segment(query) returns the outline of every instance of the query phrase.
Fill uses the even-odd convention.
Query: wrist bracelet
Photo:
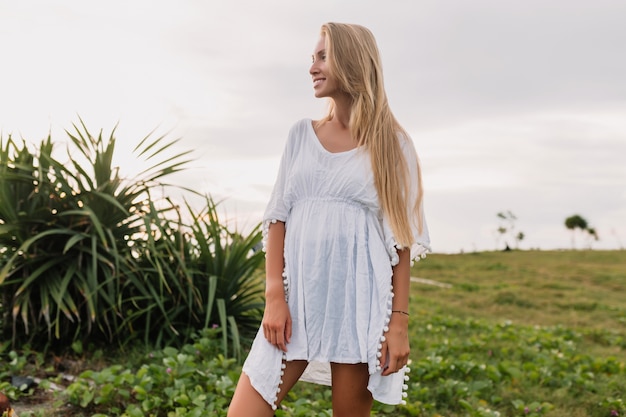
[[[407,316],[409,316],[409,313],[401,310],[392,310],[392,313],[399,313],[403,314]]]

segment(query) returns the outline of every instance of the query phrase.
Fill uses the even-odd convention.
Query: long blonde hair
[[[381,59],[375,39],[371,31],[360,25],[336,23],[322,24],[321,33],[325,38],[327,61],[332,74],[338,81],[341,89],[352,97],[352,105],[349,125],[351,133],[358,141],[359,146],[363,146],[369,151],[371,160],[375,185],[383,212],[387,217],[398,244],[403,248],[410,247],[414,242],[411,224],[415,224],[421,234],[423,227],[423,216],[421,210],[422,195],[421,172],[419,161],[415,161],[417,165],[417,178],[409,178],[409,171],[400,144],[399,140],[409,140],[409,136],[396,120],[390,109],[384,88]],[[414,202],[407,201],[410,195],[410,182],[413,180],[417,181],[418,192]],[[331,99],[327,115],[319,123],[325,123],[334,117],[334,104]]]

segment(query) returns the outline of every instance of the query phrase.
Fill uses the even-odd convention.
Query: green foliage
[[[108,138],[92,136],[82,122],[69,137],[66,162],[53,157],[53,140],[48,136],[34,153],[25,144],[0,138],[0,288],[2,292],[0,303],[0,331],[4,339],[10,336],[14,345],[28,341],[38,345],[80,348],[76,341],[117,342],[123,345],[138,339],[155,346],[183,345],[195,330],[214,325],[223,328],[222,353],[240,357],[242,344],[248,340],[260,320],[262,288],[256,272],[264,257],[257,249],[261,238],[259,226],[246,236],[231,231],[219,222],[216,205],[208,196],[205,207],[196,212],[186,203],[187,214],[181,214],[179,206],[168,198],[155,198],[152,189],[165,187],[164,178],[184,168],[188,151],[172,155],[166,154],[177,141],[167,141],[164,136],[144,138],[133,151],[150,165],[134,178],[124,179],[113,164],[115,129]],[[186,224],[185,218],[191,218],[191,224]]]
[[[561,402],[563,397],[576,399],[585,394],[586,400],[578,400],[578,406],[588,410],[588,416],[598,415],[595,410],[598,401],[624,392],[626,372],[624,364],[613,357],[597,358],[580,349],[583,335],[559,326],[553,328],[517,326],[507,323],[492,325],[480,321],[447,317],[435,317],[423,327],[419,327],[414,337],[429,340],[432,347],[411,367],[417,371],[412,376],[415,398],[427,409],[456,413],[469,404],[487,404],[509,415],[541,415],[555,408],[555,401]]]
[[[184,416],[226,415],[225,411],[234,391],[235,383],[240,371],[234,359],[228,359],[221,355],[221,345],[219,331],[214,329],[207,329],[194,336],[193,343],[185,345],[180,349],[170,347],[148,354],[141,365],[135,370],[123,365],[114,365],[99,371],[84,371],[75,382],[68,386],[62,396],[73,408],[66,409],[66,413],[90,412],[94,415],[111,415],[127,417],[153,415]]]
[[[577,228],[582,230],[586,230],[588,226],[588,223],[584,218],[579,215],[573,215],[571,216],[566,218],[565,223],[566,228],[572,230]]]
[[[0,392],[5,394],[11,401],[16,400],[22,397],[32,395],[34,391],[34,387],[20,386],[16,386],[11,383],[11,377],[17,375],[23,375],[28,372],[33,368],[41,368],[44,362],[43,358],[43,354],[31,350],[29,345],[24,345],[21,351],[12,350],[8,350],[9,343],[0,343]]]
[[[625,411],[626,365],[614,357],[589,354],[584,344],[585,335],[562,326],[549,327],[516,325],[509,322],[492,323],[482,320],[459,318],[437,314],[424,315],[418,314],[411,331],[412,359],[406,406],[393,406],[375,403],[372,415],[437,417],[572,416],[605,417],[623,415]],[[57,394],[58,409],[66,416],[95,416],[176,415],[183,416],[204,415],[225,416],[241,369],[237,362],[222,355],[221,329],[206,329],[192,336],[192,342],[178,349],[171,347],[143,354],[139,361],[113,364],[98,371],[89,370],[81,373],[65,390]],[[331,416],[332,404],[330,390],[326,387],[300,382],[288,395],[281,409],[276,412],[276,417],[311,416]],[[17,358],[13,363],[19,368],[24,359]]]
[[[204,210],[197,213],[187,204],[187,217],[191,219],[188,225],[183,224],[183,216],[179,214],[175,221],[144,216],[145,225],[153,232],[144,236],[142,253],[147,255],[138,259],[138,268],[143,272],[124,283],[121,293],[125,315],[124,326],[130,334],[143,338],[147,344],[166,345],[181,345],[195,330],[207,327],[219,327],[224,330],[222,342],[223,354],[241,358],[241,345],[249,340],[259,324],[263,305],[263,286],[258,274],[259,267],[264,260],[264,252],[255,250],[263,237],[258,226],[246,236],[230,231],[219,220],[216,205],[210,198],[206,198]]]
[[[48,340],[66,341],[76,339],[78,335],[93,334],[110,341],[115,337],[123,314],[118,303],[120,284],[126,279],[139,273],[129,240],[146,231],[142,227],[142,215],[149,212],[149,187],[156,185],[160,178],[179,169],[186,161],[181,159],[184,153],[155,163],[136,179],[127,181],[120,177],[112,159],[115,146],[114,131],[106,141],[101,134],[94,138],[83,125],[75,126],[75,134],[68,133],[72,146],[68,150],[68,161],[63,162],[53,158],[53,143],[50,136],[42,142],[36,155],[31,153],[24,142],[20,148],[11,138],[2,144],[0,171],[0,217],[1,221],[0,238],[4,254],[0,276],[0,285],[5,295],[3,302],[4,311],[13,315],[4,321],[6,334],[10,322],[14,341],[46,334]],[[164,138],[151,139],[147,136],[135,150],[140,155],[146,155],[149,162],[174,143],[167,143],[157,150]]]
[[[206,211],[192,217],[190,228],[194,244],[189,255],[193,260],[196,275],[201,277],[210,276],[209,281],[197,279],[198,291],[209,294],[208,305],[216,305],[217,309],[207,308],[203,327],[219,324],[223,329],[228,329],[236,357],[241,357],[241,344],[249,342],[258,329],[264,305],[264,287],[259,268],[264,261],[264,253],[261,249],[262,232],[259,224],[246,236],[228,231],[218,219],[216,207],[212,201],[206,200]],[[227,333],[223,332],[224,351],[227,351]]]
[[[577,228],[582,232],[586,233],[588,240],[589,248],[592,240],[598,241],[599,239],[596,229],[590,226],[589,225],[586,219],[579,215],[575,214],[566,218],[565,223],[566,228],[572,231],[572,247],[575,248],[575,233]]]

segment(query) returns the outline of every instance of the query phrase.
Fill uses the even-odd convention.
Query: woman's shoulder
[[[301,136],[309,132],[309,130],[312,126],[313,121],[309,118],[302,118],[293,123],[290,129],[290,136],[295,135]]]
[[[309,118],[304,118],[295,122],[291,127],[289,131],[288,140],[288,145],[293,146],[301,146],[311,134],[313,130],[312,125],[312,120]]]
[[[304,145],[308,142],[307,139],[310,135],[312,130],[312,120],[307,118],[303,118],[292,124],[290,128],[285,145],[284,152],[287,156],[294,157]]]

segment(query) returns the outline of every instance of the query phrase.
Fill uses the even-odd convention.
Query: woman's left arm
[[[393,267],[393,274],[392,278],[393,292],[392,313],[381,352],[381,363],[383,376],[389,375],[398,371],[406,365],[409,357],[410,350],[408,334],[408,328],[409,318],[408,314],[410,281],[410,269],[411,265],[410,252],[410,248],[398,250],[399,260],[398,264]]]

